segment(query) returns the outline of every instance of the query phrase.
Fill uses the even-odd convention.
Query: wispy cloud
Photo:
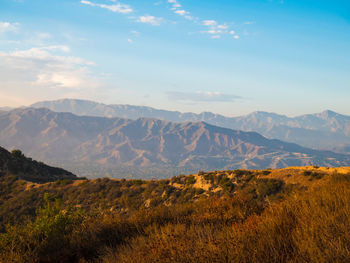
[[[182,16],[188,20],[195,20],[195,16],[194,18],[189,11],[183,9],[181,4],[175,0],[167,0],[169,1],[167,2],[171,4],[171,11],[172,9],[175,14]]]
[[[79,57],[69,56],[70,48],[67,46],[56,45],[22,50],[18,50],[11,52],[0,52],[0,75],[2,92],[8,95],[7,101],[11,102],[10,98],[21,98],[23,101],[46,96],[62,96],[66,94],[74,92],[78,93],[82,96],[89,92],[93,92],[103,85],[101,80],[93,75],[89,69],[94,63]]]
[[[107,76],[93,72],[94,62],[72,55],[70,47],[65,45],[49,45],[25,49],[15,50],[7,52],[0,51],[0,102],[4,104],[19,105],[17,106],[28,104],[38,100],[68,97],[83,98],[91,98],[101,96],[105,88],[109,86]]]
[[[18,31],[19,27],[19,23],[3,22],[0,21],[0,33],[10,32],[14,32]]]
[[[117,13],[127,14],[132,13],[134,12],[133,8],[128,5],[119,3],[117,0],[109,0],[117,3],[109,5],[105,4],[99,4],[91,1],[85,0],[81,0],[80,3],[94,7],[98,7],[110,10],[111,11]],[[159,26],[163,21],[164,23],[164,19],[160,17],[156,17],[151,15],[143,15],[141,16],[137,16],[129,17],[129,19],[131,19],[141,23],[149,24],[155,26]],[[129,39],[128,42],[131,43],[132,39]]]
[[[203,20],[199,18],[192,15],[190,11],[184,9],[180,3],[176,0],[167,0],[169,1],[167,2],[171,4],[171,10],[176,14],[184,17],[189,20],[191,20],[197,25],[201,25],[205,27],[207,27],[207,29],[205,30],[199,31],[204,34],[209,34],[211,39],[218,39],[225,35],[229,36],[233,36],[234,40],[240,38],[236,34],[235,30],[232,30],[231,26],[226,23],[221,23],[221,25],[218,21],[214,20]]]
[[[232,30],[229,25],[225,23],[223,24],[219,24],[217,21],[213,20],[203,20],[201,24],[209,29],[200,32],[211,35],[211,38],[216,39],[222,38],[220,37],[223,35],[228,35],[233,36],[234,39],[239,39],[239,37],[236,33],[235,30]]]
[[[182,7],[181,4],[178,3],[177,0],[168,0],[169,3],[172,4],[172,9],[174,10],[178,8],[181,8]]]
[[[184,10],[177,10],[173,12],[179,15],[184,16],[189,14],[189,12]]]
[[[217,24],[217,21],[213,20],[203,20],[203,25],[206,26],[217,26],[218,22]]]
[[[128,5],[123,4],[119,3],[113,4],[114,5],[98,4],[90,1],[82,0],[80,2],[80,3],[91,6],[96,7],[107,9],[113,12],[126,14],[134,12],[133,11],[133,9]],[[113,2],[115,2],[114,0]]]
[[[240,39],[240,37],[232,27],[233,23],[219,23],[217,20],[201,19],[198,17],[194,16],[180,4],[178,0],[167,0],[167,3],[170,4],[170,9],[173,13],[193,22],[197,26],[201,26],[206,28],[199,31],[200,33],[209,35],[210,39],[220,39],[224,37],[224,36],[233,38],[234,39]],[[103,4],[99,4],[91,1],[85,0],[81,0],[80,3],[87,5],[107,9],[114,12],[127,14],[128,13],[132,13],[135,11],[128,5],[122,4],[117,0],[108,0],[116,3],[111,5]],[[140,23],[148,24],[154,26],[159,26],[168,21],[164,19],[164,18],[146,14],[148,15],[137,15],[128,18]],[[246,25],[250,25],[254,23],[249,21],[248,21],[243,23]],[[155,5],[161,4],[161,2],[156,2]]]
[[[190,93],[192,92],[185,92],[171,91],[173,92],[168,92],[167,95],[168,99],[174,101],[181,101],[202,102],[231,102],[240,99],[242,99],[242,97],[235,95],[231,94],[227,94],[219,92],[205,92],[201,91]]]
[[[170,9],[173,13],[193,22],[197,26],[207,27],[205,28],[207,29],[198,31],[203,34],[207,34],[213,39],[218,39],[223,37],[224,35],[229,36],[235,39],[239,39],[240,38],[232,28],[232,23],[220,23],[215,20],[209,20],[201,19],[193,15],[180,4],[178,0],[167,0],[167,3],[170,4]],[[96,7],[107,9],[114,12],[119,13],[123,13],[125,14],[132,13],[135,11],[128,5],[122,4],[117,0],[108,0],[115,3],[113,4],[101,4],[97,3],[87,0],[81,0],[80,3],[91,6]],[[137,15],[128,18],[135,21],[141,23],[148,24],[154,26],[159,26],[167,21],[164,18],[146,14],[148,15]],[[162,2],[156,2],[155,5],[158,5]],[[246,24],[250,24],[250,22],[246,22]]]
[[[164,20],[165,19],[149,15],[144,15],[146,16],[140,16],[137,21],[141,23],[145,23],[150,24],[154,26],[159,26]]]
[[[135,30],[133,30],[129,32],[131,33],[131,34],[135,36],[139,36],[140,34],[141,33]]]

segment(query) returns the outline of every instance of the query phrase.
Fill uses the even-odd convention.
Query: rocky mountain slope
[[[81,115],[107,117],[118,117],[132,119],[137,119],[142,117],[153,118],[175,122],[184,122],[188,121],[195,122],[203,121],[213,125],[238,130],[257,132],[268,138],[281,140],[296,143],[309,148],[335,150],[343,153],[350,152],[347,150],[350,145],[350,117],[339,114],[328,110],[321,113],[304,115],[292,118],[287,116],[264,112],[255,112],[245,116],[235,117],[227,117],[217,114],[206,112],[199,114],[160,110],[148,107],[125,105],[107,105],[90,101],[67,99],[34,103],[32,107],[39,108],[43,107],[58,112],[70,112],[77,115]]]
[[[322,166],[345,166],[350,164],[350,156],[324,151],[317,151],[277,140],[270,140],[254,132],[245,132],[232,130],[211,125],[204,122],[196,122],[176,123],[152,119],[143,118],[135,120],[116,118],[77,116],[70,113],[61,113],[53,112],[47,109],[27,109],[18,109],[0,115],[0,144],[12,149],[17,148],[23,149],[25,153],[38,159],[50,162],[59,160],[63,165],[68,162],[78,162],[84,165],[93,163],[102,166],[155,167],[159,166],[171,168],[182,167],[192,170],[210,170],[240,168],[264,169],[268,167],[275,168],[312,164]]]

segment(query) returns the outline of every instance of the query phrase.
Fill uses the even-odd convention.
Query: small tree
[[[17,149],[15,149],[11,151],[11,153],[14,157],[19,158],[23,157],[24,156],[21,150]]]

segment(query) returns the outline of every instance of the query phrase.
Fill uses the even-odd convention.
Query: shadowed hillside
[[[40,183],[50,182],[55,181],[59,179],[77,179],[77,177],[73,174],[60,168],[57,168],[45,165],[44,163],[38,162],[24,156],[20,150],[13,150],[10,154],[5,148],[0,147],[0,176],[12,175],[16,176],[21,179],[33,182]]]

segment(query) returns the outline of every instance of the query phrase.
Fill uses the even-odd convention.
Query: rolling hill
[[[37,184],[15,179],[12,175],[0,177],[0,262],[122,262],[126,263],[173,262],[183,263],[212,262],[348,262],[349,257],[350,167],[329,168],[311,166],[272,170],[237,170],[202,172],[186,176],[182,175],[164,180],[127,180],[103,179],[66,181]]]
[[[227,117],[217,114],[206,112],[198,114],[192,113],[184,113],[173,111],[160,110],[149,107],[125,105],[107,105],[91,101],[67,99],[62,100],[39,102],[30,106],[38,109],[42,107],[58,112],[70,112],[74,114],[83,116],[116,117],[132,119],[144,118],[153,118],[175,122],[196,122],[203,121],[213,125],[231,129],[246,131],[255,131],[270,139],[277,139],[299,144],[310,148],[332,150],[344,153],[349,153],[350,139],[350,117],[327,110],[321,113],[304,115],[296,117],[289,117],[273,113],[263,112],[254,112],[246,116],[232,117]]]
[[[300,166],[313,164],[320,166],[346,166],[350,164],[350,156],[326,151],[319,151],[305,148],[295,144],[265,138],[257,133],[232,130],[211,125],[204,122],[196,122],[176,123],[152,119],[142,118],[135,120],[114,118],[79,116],[68,113],[57,113],[44,108],[38,109],[27,108],[14,110],[0,115],[0,143],[10,149],[19,148],[29,155],[47,162],[61,165],[85,176],[77,167],[84,167],[88,170],[89,165],[96,165],[100,167],[113,167],[112,173],[120,172],[119,176],[125,176],[125,172],[121,172],[123,167],[138,168],[143,172],[143,177],[169,176],[164,172],[169,169],[183,168],[184,171],[212,170],[240,168],[264,169],[269,167],[274,168],[280,168],[290,166]],[[159,175],[153,172],[147,174],[147,169],[159,167]]]

